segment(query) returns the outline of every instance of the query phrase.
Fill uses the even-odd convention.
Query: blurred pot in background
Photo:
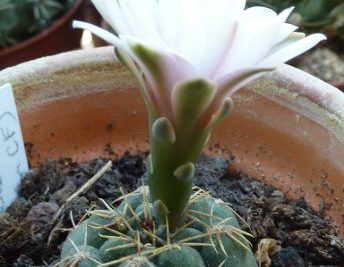
[[[84,19],[83,0],[50,0],[38,1],[16,0],[5,0],[0,3],[0,69],[8,67],[29,60],[39,57],[50,55],[80,47],[81,32],[72,30],[71,23],[74,19]]]

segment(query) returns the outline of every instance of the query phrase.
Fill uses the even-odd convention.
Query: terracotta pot
[[[82,6],[83,0],[77,0],[75,4],[59,19],[54,22],[50,27],[34,36],[19,43],[13,46],[0,50],[0,69],[15,65],[19,63],[34,59],[40,57],[55,54],[61,52],[68,51],[80,47],[80,42],[82,31],[75,31],[71,26],[73,19],[82,19]]]
[[[304,197],[316,209],[324,202],[332,206],[328,213],[339,227],[343,235],[344,197],[344,94],[333,87],[295,68],[285,65],[283,67],[240,91],[234,98],[236,105],[232,116],[215,130],[209,147],[212,153],[227,156],[229,150],[235,157],[235,167],[263,181],[279,188],[291,197]],[[81,161],[104,155],[104,146],[110,142],[119,154],[128,149],[133,152],[148,149],[146,111],[136,83],[124,67],[115,61],[112,47],[83,51],[71,52],[26,63],[0,72],[0,85],[9,81],[14,85],[25,141],[33,144],[30,160],[32,166],[45,159],[55,159],[61,156],[67,156]]]

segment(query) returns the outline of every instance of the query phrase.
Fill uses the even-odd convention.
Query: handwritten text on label
[[[8,84],[0,87],[0,212],[4,211],[4,209],[10,205],[17,195],[17,191],[16,190],[21,178],[28,170],[28,164],[25,152],[20,125],[14,99],[13,92],[11,86]]]

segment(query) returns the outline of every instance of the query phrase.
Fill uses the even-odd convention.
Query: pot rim
[[[335,208],[329,212],[343,233],[342,214],[342,206],[344,135],[344,93],[322,81],[302,71],[283,64],[279,69],[252,83],[240,92],[234,99],[238,105],[238,112],[234,111],[232,116],[220,126],[227,129],[219,134],[214,131],[214,138],[224,144],[223,148],[238,156],[234,168],[244,169],[246,173],[282,189],[286,193],[299,196],[304,194],[306,200],[317,210],[323,198],[329,203],[333,203]],[[95,154],[100,155],[104,150],[104,141],[114,142],[115,148],[122,149],[132,145],[133,152],[141,148],[146,149],[147,141],[145,134],[137,133],[127,135],[127,131],[134,131],[138,125],[146,128],[146,120],[141,118],[145,108],[136,81],[127,69],[115,60],[115,54],[112,46],[87,50],[70,52],[39,59],[8,68],[0,72],[0,85],[8,82],[12,83],[24,127],[27,131],[27,139],[39,145],[35,148],[42,156],[38,154],[37,160],[51,156],[54,149],[56,157],[66,152],[72,158],[86,158]],[[116,134],[106,131],[104,125],[117,121]],[[321,188],[325,174],[333,187]],[[75,149],[76,143],[88,150],[80,151]],[[118,118],[129,115],[128,120],[120,122]],[[82,113],[87,110],[80,123],[78,115]],[[46,138],[50,145],[46,147],[44,142],[40,142]],[[75,107],[75,103],[82,103],[80,109]],[[273,116],[274,111],[281,113],[278,117]],[[63,116],[58,112],[64,108]],[[123,103],[126,108],[118,109]],[[71,120],[64,120],[70,114]],[[276,167],[280,171],[276,177]],[[256,113],[255,108],[263,110]],[[96,126],[88,128],[90,123]],[[82,139],[78,131],[82,130]],[[253,147],[252,153],[246,153]],[[342,199],[337,203],[335,198]],[[98,112],[99,108],[105,112]],[[35,125],[42,126],[35,129]],[[267,151],[264,147],[272,149]],[[256,131],[255,135],[249,134]]]
[[[281,67],[250,84],[248,87],[260,94],[286,107],[290,108],[298,114],[303,115],[316,122],[331,132],[340,142],[344,144],[344,92],[333,86],[301,70],[283,63]]]
[[[81,5],[83,1],[84,0],[76,0],[75,4],[66,12],[58,19],[53,22],[49,27],[36,34],[35,35],[24,40],[20,42],[19,43],[9,47],[8,48],[0,49],[0,58],[4,56],[9,54],[14,53],[19,50],[25,49],[27,47],[35,43],[38,43],[48,35],[53,34],[64,24],[73,17]]]
[[[112,46],[67,52],[30,61],[5,69],[0,72],[0,84],[10,83],[14,86],[16,97],[20,99],[27,98],[27,94],[33,95],[35,90],[34,85],[39,83],[45,77],[49,76],[51,90],[44,92],[36,92],[35,96],[30,98],[23,106],[18,106],[19,110],[28,108],[34,104],[38,104],[53,100],[80,95],[92,92],[107,91],[111,88],[120,89],[122,85],[117,85],[110,82],[115,78],[104,77],[105,73],[99,73],[99,79],[93,80],[78,81],[79,83],[75,86],[75,76],[79,75],[85,78],[85,75],[80,68],[89,68],[93,71],[97,71],[97,66],[106,66],[107,70],[115,76],[115,72],[126,76],[127,80],[126,86],[132,87],[137,87],[137,83],[132,76],[116,59]],[[330,131],[340,142],[344,144],[344,92],[325,82],[301,70],[283,63],[281,67],[248,85],[247,88],[284,106],[291,108],[298,114],[303,115],[311,119]],[[25,83],[33,85],[30,92],[23,92],[20,85]],[[74,77],[68,77],[71,72],[75,73]],[[93,87],[90,92],[89,83]]]

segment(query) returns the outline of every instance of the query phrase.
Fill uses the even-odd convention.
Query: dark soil
[[[114,166],[84,194],[74,199],[65,207],[58,220],[54,222],[53,217],[67,198],[71,195],[106,164],[107,160],[101,159],[95,159],[87,163],[77,163],[67,159],[43,163],[38,169],[32,171],[23,180],[19,190],[20,195],[4,215],[0,215],[0,266],[50,266],[58,261],[61,245],[68,232],[67,228],[72,227],[71,216],[76,224],[84,215],[85,211],[94,208],[104,208],[100,198],[109,203],[121,196],[120,187],[126,192],[135,190],[145,178],[145,154],[133,156],[126,154],[114,162]],[[233,208],[250,226],[255,238],[251,240],[255,251],[262,239],[270,238],[277,241],[277,246],[271,251],[279,251],[271,255],[272,261],[271,266],[278,267],[327,266],[344,266],[344,241],[339,239],[337,232],[330,222],[318,215],[301,199],[297,202],[286,199],[282,192],[259,182],[242,174],[227,172],[229,162],[219,158],[210,158],[204,156],[197,165],[197,174],[196,185],[207,190],[214,196],[232,204]],[[244,230],[249,230],[247,226],[243,225]]]

